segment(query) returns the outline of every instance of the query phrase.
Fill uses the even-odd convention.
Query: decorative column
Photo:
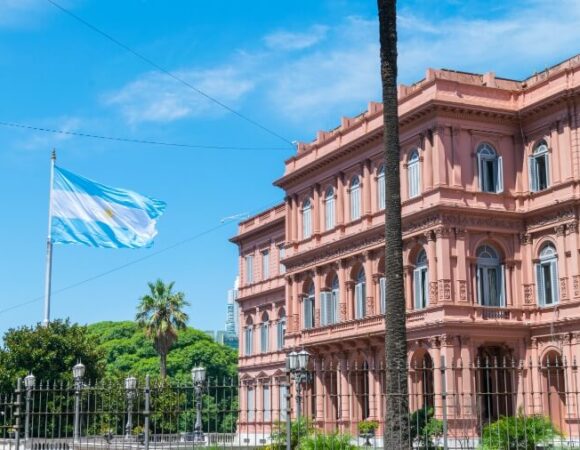
[[[437,337],[430,337],[429,341],[431,349],[431,354],[433,361],[433,369],[434,411],[434,415],[437,419],[441,419],[443,415],[442,406],[442,395],[441,397],[442,389],[441,362],[441,353],[440,342]]]
[[[451,286],[451,263],[450,258],[451,254],[450,245],[450,229],[442,227],[435,229],[436,241],[437,267],[438,291],[438,302],[452,302],[453,296]]]
[[[542,397],[543,383],[541,371],[539,369],[540,362],[539,358],[538,339],[535,337],[531,337],[531,351],[532,355],[528,372],[528,375],[530,379],[530,391],[532,399],[531,408],[531,414],[543,414],[542,401]]]
[[[287,333],[291,333],[294,331],[293,328],[292,320],[294,312],[293,291],[293,284],[291,276],[285,276],[285,306],[287,318]]]
[[[566,229],[566,224],[560,224],[555,227],[557,245],[558,261],[558,268],[559,284],[558,288],[561,301],[566,301],[569,299],[568,292],[567,274],[566,241],[565,237]]]
[[[455,228],[455,242],[457,258],[457,288],[458,298],[459,302],[468,302],[468,285],[467,281],[468,277],[467,269],[468,265],[466,257],[466,230]]]
[[[365,282],[367,286],[366,291],[365,305],[366,309],[366,316],[371,316],[375,315],[378,311],[377,303],[374,300],[372,285],[372,264],[371,253],[368,251],[364,253],[364,258],[363,265],[365,273]]]
[[[345,281],[346,295],[346,313],[347,317],[346,320],[351,320],[355,318],[354,292],[355,281],[350,280]]]
[[[461,127],[450,127],[450,132],[451,156],[450,160],[452,175],[452,183],[454,187],[462,188],[462,166],[463,168],[462,159],[462,151],[461,153],[462,146],[460,145],[461,137]]]
[[[371,197],[371,185],[372,187],[371,178],[371,162],[368,158],[362,163],[363,181],[362,190],[363,206],[362,210],[363,212],[363,216],[370,216],[372,210]]]
[[[337,188],[336,217],[336,224],[342,231],[344,228],[345,219],[344,216],[345,207],[344,203],[345,201],[344,173],[340,172],[337,177],[337,182],[336,180]]]
[[[323,427],[325,418],[324,411],[324,399],[325,401],[324,382],[323,358],[318,356],[315,361],[315,369],[316,373],[315,377],[316,389],[316,411],[315,413],[316,421],[319,427]]]
[[[339,380],[340,423],[342,432],[350,432],[349,428],[351,415],[350,412],[350,389],[349,376],[348,353],[345,352],[338,355],[339,365],[339,372],[338,374]]]
[[[292,322],[292,331],[295,333],[300,330],[300,316],[301,318],[300,304],[298,292],[298,287],[299,277],[296,273],[293,278],[292,289],[292,306],[293,304],[292,310],[293,314],[290,319]]]
[[[323,269],[320,267],[316,267],[313,276],[314,280],[315,294],[315,309],[314,326],[318,328],[321,324],[321,293],[322,277]]]
[[[427,247],[426,249],[428,264],[429,292],[429,305],[436,305],[438,302],[438,285],[437,281],[438,275],[438,264],[436,256],[437,254],[436,249],[435,234],[433,230],[430,230],[423,233],[427,241]]]
[[[293,197],[292,204],[291,231],[292,237],[294,244],[299,240],[298,228],[299,208],[298,195],[294,193]]]
[[[432,146],[433,135],[431,130],[426,130],[424,137],[422,140],[424,149],[424,163],[423,170],[421,174],[425,191],[431,190],[433,187],[433,172],[434,168],[433,155],[433,144]]]
[[[285,230],[285,239],[288,243],[293,241],[292,232],[292,199],[290,196],[286,196],[284,199],[286,207]]]
[[[378,420],[380,396],[380,386],[378,385],[376,361],[377,348],[372,347],[364,353],[368,369],[368,375],[367,380],[369,389],[368,391],[369,413],[369,420]]]
[[[471,419],[474,418],[476,395],[477,389],[473,390],[472,387],[472,383],[475,379],[475,374],[472,369],[475,358],[472,352],[471,339],[469,336],[460,336],[460,343],[461,347],[460,352],[460,363],[461,389],[460,396],[461,402],[458,414],[462,417]]]
[[[372,292],[374,296],[375,301],[374,302],[375,309],[373,314],[381,314],[385,313],[383,306],[381,303],[380,280],[382,274],[378,273],[374,273],[372,276]]]
[[[321,228],[320,221],[323,216],[321,213],[320,184],[315,184],[313,190],[313,201],[312,205],[313,209],[313,217],[312,215],[313,221],[313,234],[318,240]]]
[[[436,126],[433,130],[433,173],[434,175],[433,182],[434,188],[446,184],[446,165],[444,145],[444,138],[445,128],[441,126]]]
[[[347,276],[347,272],[348,262],[345,260],[341,260],[339,264],[338,276],[339,280],[339,292],[340,296],[339,301],[339,318],[340,322],[345,322],[348,318],[348,294],[346,284]]]
[[[414,310],[413,285],[413,274],[414,266],[408,265],[403,265],[404,277],[404,287],[406,307],[407,312]]]
[[[569,289],[569,298],[576,298],[580,297],[580,277],[578,268],[580,263],[578,255],[578,221],[576,220],[567,224],[566,232],[567,248],[571,249],[570,265],[571,271],[568,275],[572,277],[572,285]]]

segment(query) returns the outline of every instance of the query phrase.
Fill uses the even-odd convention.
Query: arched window
[[[380,210],[385,209],[386,201],[385,170],[384,165],[381,165],[377,172],[377,193],[378,209]]]
[[[315,294],[314,283],[310,282],[309,288],[303,302],[304,308],[304,328],[309,329],[314,327],[315,307]]]
[[[366,314],[366,282],[364,269],[361,268],[358,273],[357,278],[355,284],[355,318],[358,319],[364,318]]]
[[[246,326],[244,330],[244,352],[245,356],[249,356],[252,355],[253,345],[253,324],[250,317],[246,322]]]
[[[331,185],[326,189],[324,201],[325,199],[325,230],[331,230],[335,225],[335,200],[334,189]]]
[[[542,248],[539,257],[539,261],[536,265],[536,278],[537,284],[538,306],[550,306],[558,303],[559,299],[558,290],[557,257],[556,250],[553,244],[549,243]]]
[[[262,353],[265,353],[269,351],[269,317],[266,311],[262,316],[262,322],[260,328],[260,348]]]
[[[497,155],[496,150],[491,145],[484,143],[479,146],[477,152],[479,175],[480,190],[484,192],[498,193],[503,192],[503,166],[502,157]]]
[[[306,239],[310,237],[312,233],[312,206],[310,198],[306,198],[303,203],[302,211],[303,229],[303,239]]]
[[[425,250],[421,250],[417,256],[415,267],[413,274],[414,304],[415,309],[418,310],[426,308],[428,304],[428,271],[427,256]]]
[[[541,141],[533,150],[533,155],[529,157],[529,167],[530,190],[534,192],[546,189],[550,185],[549,168],[549,160],[548,147],[545,141]]]
[[[357,175],[351,178],[350,187],[350,217],[352,221],[359,219],[361,215],[361,204],[360,183],[360,179]]]
[[[286,317],[285,312],[283,309],[280,314],[279,319],[277,325],[277,349],[279,350],[283,349],[286,330]]]
[[[408,160],[407,170],[408,178],[408,197],[413,198],[420,195],[420,166],[419,153],[415,148],[410,154]]]
[[[484,245],[478,248],[476,253],[477,259],[477,284],[478,300],[480,304],[484,306],[501,307],[505,306],[505,273],[504,266],[500,261],[497,251],[492,246]]]
[[[330,325],[338,322],[339,287],[338,277],[334,276],[330,289],[325,291],[321,292],[321,325]]]

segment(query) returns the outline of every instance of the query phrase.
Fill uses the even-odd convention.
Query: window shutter
[[[545,288],[543,275],[542,264],[538,263],[536,266],[536,280],[537,298],[539,306],[545,306]]]
[[[476,270],[476,274],[477,292],[478,296],[477,300],[480,305],[484,305],[483,288],[483,268],[479,266],[477,266]]]
[[[504,157],[500,156],[497,159],[497,176],[496,185],[497,187],[496,192],[498,193],[502,193],[504,189],[503,176],[503,158]]]
[[[248,387],[247,396],[248,421],[253,421],[254,419],[255,410],[254,399],[254,389],[250,387]]]
[[[479,187],[480,191],[485,191],[484,187],[486,186],[484,185],[485,179],[484,168],[483,159],[481,153],[478,153],[477,156],[478,173],[479,177]]]
[[[386,278],[381,276],[379,285],[380,291],[380,312],[385,314],[386,310]]]
[[[363,309],[362,308],[363,296],[362,283],[357,283],[355,286],[356,308],[356,318],[358,319],[362,318]]]
[[[328,324],[327,317],[327,292],[323,291],[320,295],[320,325],[324,326]]]
[[[528,171],[529,181],[530,191],[535,192],[537,191],[537,174],[536,161],[534,157],[529,155],[528,160]]]
[[[422,296],[423,295],[424,296],[423,301],[423,306],[424,308],[428,306],[429,302],[429,289],[428,274],[428,270],[429,269],[426,268],[422,269],[422,272],[424,287]]]
[[[416,167],[416,196],[420,195],[422,191],[421,188],[421,176],[420,165],[419,160],[418,160],[415,165]]]
[[[500,303],[499,307],[505,307],[507,303],[506,301],[507,295],[506,285],[505,266],[503,263],[500,267],[499,279],[500,297],[499,299]]]
[[[557,304],[559,301],[559,289],[557,265],[557,260],[553,260],[550,262],[551,270],[552,285],[553,299],[553,304]]]
[[[281,384],[279,388],[279,406],[280,410],[279,413],[279,417],[281,421],[285,421],[287,418],[287,386],[283,384]]]
[[[338,323],[339,313],[338,315],[339,301],[339,290],[335,288],[332,292],[331,303],[332,301],[332,322],[334,323]]]
[[[270,416],[271,412],[270,389],[269,385],[263,385],[263,401],[264,417],[264,421],[269,421],[271,417]]]
[[[422,285],[421,287],[422,280],[421,273],[422,269],[415,269],[413,273],[414,300],[415,304],[415,309],[417,310],[422,309]]]
[[[311,328],[311,313],[310,298],[306,298],[304,301],[304,328],[309,329],[307,328]]]
[[[550,166],[550,155],[547,151],[544,156],[545,160],[546,180],[546,187],[548,187],[551,185]]]

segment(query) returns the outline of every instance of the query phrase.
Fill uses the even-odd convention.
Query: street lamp
[[[80,435],[80,399],[81,391],[83,384],[83,379],[85,372],[85,366],[80,361],[72,368],[75,388],[75,414],[74,418],[73,441],[78,442]]]
[[[196,410],[196,418],[194,428],[194,442],[204,442],[205,438],[202,429],[201,413],[202,403],[202,392],[206,377],[206,369],[203,367],[194,367],[191,371],[192,380],[194,385],[195,400]]]
[[[127,421],[125,429],[125,438],[129,439],[131,438],[133,426],[132,419],[133,400],[136,393],[137,383],[137,379],[132,376],[125,378],[125,387],[127,398],[128,411],[127,414]]]
[[[298,421],[300,419],[302,406],[302,384],[308,381],[308,375],[307,371],[310,355],[304,348],[300,352],[292,351],[287,355],[286,366],[288,371],[296,386],[297,417]]]
[[[31,409],[32,391],[35,387],[36,382],[36,378],[31,372],[24,378],[24,382],[26,390],[26,406],[25,429],[25,439],[28,440],[30,436],[30,417]]]

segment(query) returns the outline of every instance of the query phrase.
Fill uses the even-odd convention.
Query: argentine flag
[[[163,213],[166,206],[164,202],[147,197],[131,191],[105,186],[55,166],[54,171],[54,178],[51,195],[51,238],[53,243],[68,244],[82,244],[93,247],[118,248],[135,248],[151,246],[157,233],[156,226],[157,220]]]

